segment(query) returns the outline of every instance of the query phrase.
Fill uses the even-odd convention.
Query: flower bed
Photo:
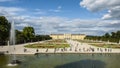
[[[67,42],[62,42],[65,40],[61,41],[63,40],[51,40],[53,41],[48,41],[43,43],[31,44],[25,46],[25,47],[32,48],[60,48],[69,47],[69,44],[65,43]],[[54,41],[55,41],[55,42],[54,43]]]

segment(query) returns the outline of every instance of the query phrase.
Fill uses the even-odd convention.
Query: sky
[[[15,28],[19,30],[22,30],[24,27],[29,26],[34,27],[36,35],[37,34],[59,34],[68,33],[77,34],[96,35],[103,35],[107,32],[114,32],[120,29],[120,0],[0,0],[0,16],[6,16],[6,17],[10,22],[14,21],[15,23]]]

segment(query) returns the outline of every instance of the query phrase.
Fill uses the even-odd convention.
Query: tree
[[[35,36],[34,28],[29,26],[28,27],[24,27],[23,29],[23,33],[25,40],[29,42],[29,41],[33,41],[32,40]]]
[[[10,24],[7,19],[3,16],[0,16],[0,42],[3,44],[5,44],[5,40],[6,42],[9,38],[10,30]]]
[[[53,39],[48,35],[36,35],[36,39],[35,37],[36,41],[48,40]]]
[[[86,36],[85,40],[86,39],[94,40],[95,39],[104,41],[108,41],[109,39],[110,42],[114,42],[118,43],[120,39],[120,30],[116,32],[111,32],[111,34],[107,33],[106,33],[102,36]]]
[[[16,33],[16,43],[24,43],[24,41],[25,39],[22,31],[17,30],[15,31]]]
[[[110,38],[110,34],[108,33],[107,33],[103,36],[106,38]]]
[[[116,34],[117,38],[119,38],[120,40],[120,31],[117,31]]]
[[[116,38],[116,33],[115,32],[111,32],[111,38]]]

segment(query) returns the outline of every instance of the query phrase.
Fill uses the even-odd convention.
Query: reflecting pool
[[[13,56],[8,55],[0,56],[0,68],[120,68],[120,54],[39,54],[37,55],[19,55],[15,56],[18,57],[16,58],[22,61],[23,62],[19,65],[15,67],[8,67],[7,64],[9,63],[9,59]]]

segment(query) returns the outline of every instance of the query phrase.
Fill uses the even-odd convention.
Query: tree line
[[[86,36],[85,40],[86,39],[93,40],[105,41],[108,41],[118,43],[120,42],[120,30],[117,30],[119,31],[108,33],[106,33],[102,36]]]
[[[22,31],[20,31],[16,29],[15,31],[16,37],[15,35],[16,39],[16,44],[18,44],[30,42],[36,42],[37,41],[48,40],[52,38],[48,35],[35,35],[35,31],[33,27],[29,26],[25,27],[24,27]],[[7,20],[5,16],[0,16],[0,45],[6,45],[7,43],[8,40],[9,42],[10,35],[10,31],[11,25],[9,21]]]

